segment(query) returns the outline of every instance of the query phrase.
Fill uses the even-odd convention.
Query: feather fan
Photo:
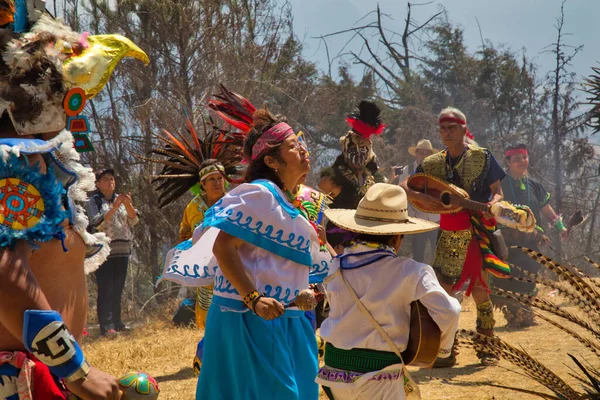
[[[537,283],[555,289],[588,318],[583,318],[543,298],[496,289],[496,293],[524,305],[534,307],[534,311],[537,316],[571,336],[597,356],[600,357],[600,322],[600,312],[598,298],[597,284],[587,275],[570,263],[562,264],[536,251],[519,246],[515,246],[543,266],[556,273],[560,279],[559,283],[547,280],[523,270],[528,277]],[[581,361],[569,354],[572,360],[582,372],[569,374],[583,385],[584,393],[579,393],[537,360],[524,351],[516,349],[496,337],[490,338],[468,331],[461,330],[458,335],[461,339],[458,343],[472,346],[477,350],[492,353],[522,368],[528,376],[550,389],[562,399],[600,399],[600,372],[590,365],[586,367]],[[580,334],[565,324],[565,320],[584,328],[586,335]],[[600,265],[586,257],[586,260],[600,270]],[[514,279],[526,281],[528,279]],[[562,319],[557,322],[556,317]]]

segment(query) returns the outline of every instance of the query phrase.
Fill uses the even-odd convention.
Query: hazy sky
[[[553,55],[542,54],[545,46],[555,42],[556,32],[554,25],[560,12],[561,0],[438,0],[427,6],[413,7],[413,16],[421,23],[438,10],[439,5],[443,5],[452,23],[464,28],[466,44],[471,52],[482,46],[476,19],[478,19],[484,39],[490,39],[495,45],[504,44],[513,50],[519,51],[524,48],[529,59],[540,65],[540,72],[546,73],[553,68]],[[304,39],[306,56],[317,62],[322,69],[327,67],[325,48],[313,37],[348,28],[378,5],[376,0],[291,0],[294,18],[294,30],[300,38]],[[564,31],[573,35],[565,38],[566,44],[585,46],[573,61],[573,71],[580,75],[589,75],[592,66],[600,66],[600,25],[597,20],[600,13],[600,0],[568,0],[565,5],[565,24]],[[379,0],[381,10],[393,18],[384,22],[385,27],[399,32],[403,27],[407,9],[405,0]],[[348,38],[331,39],[329,45],[330,53],[336,54]]]

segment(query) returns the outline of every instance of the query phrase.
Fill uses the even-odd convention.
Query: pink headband
[[[444,116],[439,119],[438,123],[447,122],[452,122],[457,123],[461,125],[466,125],[466,121],[463,120],[459,118],[452,116]],[[466,129],[466,134],[469,139],[474,140],[474,137],[468,129]]]
[[[290,136],[294,133],[292,127],[285,123],[281,122],[275,125],[265,132],[262,135],[257,141],[252,148],[252,160],[256,160],[270,145],[275,145],[280,143]]]

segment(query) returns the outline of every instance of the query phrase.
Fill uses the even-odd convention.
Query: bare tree
[[[551,124],[553,136],[554,173],[555,189],[555,200],[557,211],[563,210],[563,162],[561,154],[564,139],[569,132],[573,127],[571,126],[572,98],[572,82],[574,74],[568,71],[571,62],[583,46],[575,47],[565,44],[564,39],[568,34],[563,31],[564,27],[564,7],[566,0],[562,1],[560,15],[557,19],[555,26],[557,34],[556,42],[548,46],[548,51],[555,55],[555,67],[551,73],[552,91],[552,105]],[[561,251],[561,244],[559,240],[557,243],[557,249],[560,254]],[[567,53],[568,49],[572,50]]]
[[[433,22],[446,12],[442,10],[432,15],[423,23],[416,22],[412,15],[412,7],[429,4],[413,4],[409,2],[407,6],[407,15],[402,33],[391,31],[384,27],[382,19],[389,16],[382,13],[379,4],[376,10],[367,14],[363,19],[367,18],[371,15],[375,14],[375,20],[366,24],[318,37],[325,43],[329,58],[329,53],[326,38],[352,33],[351,37],[335,58],[350,55],[353,63],[362,65],[382,83],[382,88],[383,95],[379,98],[392,108],[398,108],[404,105],[409,105],[406,100],[407,88],[413,80],[412,60],[423,60],[413,49],[414,41],[421,42],[419,35]],[[362,44],[360,52],[356,52],[352,50],[345,51],[346,47],[357,38]],[[329,59],[329,69],[333,60]]]

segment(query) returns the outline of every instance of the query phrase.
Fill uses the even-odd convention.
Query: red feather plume
[[[242,96],[236,93],[229,91],[223,84],[219,84],[222,93],[213,95],[214,99],[209,100],[207,107],[216,112],[218,116],[231,125],[245,133],[247,133],[253,128],[253,116],[256,109],[252,103]]]

